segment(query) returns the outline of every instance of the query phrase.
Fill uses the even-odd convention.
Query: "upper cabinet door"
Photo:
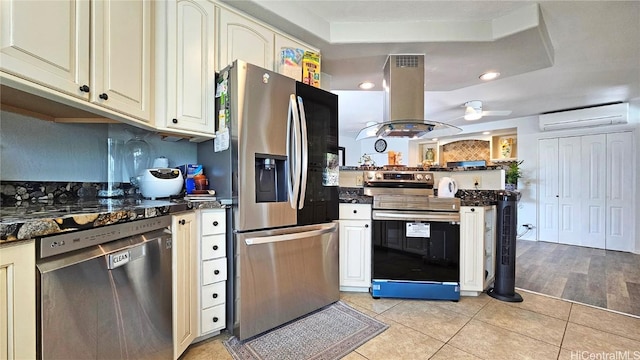
[[[219,53],[218,70],[227,66],[237,59],[243,60],[249,63],[271,70],[277,70],[273,68],[274,40],[274,32],[267,28],[259,24],[237,14],[222,8],[219,8]]]
[[[169,8],[169,31],[176,34],[168,37],[168,47],[167,72],[170,85],[167,89],[167,108],[169,119],[166,127],[212,134],[214,133],[215,103],[215,58],[214,45],[215,41],[214,4],[208,1],[194,0],[179,0],[175,9]]]
[[[4,0],[0,3],[1,34],[0,39],[0,66],[2,70],[15,75],[80,98],[88,99],[88,91],[79,90],[82,85],[89,85],[89,2],[81,0],[77,1],[34,1]]]
[[[150,85],[151,1],[130,1],[106,0],[92,2],[92,17],[93,29],[92,33],[93,59],[91,101],[101,105],[146,121],[150,120]]]

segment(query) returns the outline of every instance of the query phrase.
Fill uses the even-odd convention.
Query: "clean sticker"
[[[406,223],[406,237],[413,237],[430,238],[430,223],[425,223],[416,222],[412,223]]]
[[[131,257],[130,253],[127,249],[127,251],[124,251],[112,254],[109,255],[109,269],[114,269],[118,267],[122,266],[126,264],[130,261],[130,257]]]

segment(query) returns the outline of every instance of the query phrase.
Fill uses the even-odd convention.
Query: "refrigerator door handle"
[[[299,136],[299,124],[298,113],[295,94],[291,94],[289,103],[286,148],[288,160],[288,173],[289,181],[288,192],[290,205],[293,209],[297,209],[297,203],[300,186],[300,164],[298,156],[300,151]]]
[[[299,202],[298,209],[302,209],[304,205],[306,191],[308,164],[308,144],[306,120],[306,115],[303,103],[303,99],[300,97],[298,97],[298,103],[300,118],[301,140],[301,149],[302,163],[301,170],[300,197]]]
[[[296,240],[318,236],[336,231],[335,225],[329,224],[319,229],[307,231],[296,233],[285,234],[279,235],[274,235],[259,237],[261,236],[246,238],[245,241],[246,245],[255,245],[272,243],[284,241]]]

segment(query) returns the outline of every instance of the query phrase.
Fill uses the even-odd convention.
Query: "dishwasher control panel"
[[[37,243],[38,249],[38,259],[41,259],[81,249],[140,234],[171,226],[171,216],[162,216],[106,226],[91,229],[59,234],[48,237],[40,238]]]

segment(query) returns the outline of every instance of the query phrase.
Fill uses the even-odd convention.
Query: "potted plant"
[[[520,167],[524,160],[517,162],[512,162],[507,168],[505,174],[505,190],[514,190],[517,188],[517,184],[518,178],[522,177],[522,173]]]

